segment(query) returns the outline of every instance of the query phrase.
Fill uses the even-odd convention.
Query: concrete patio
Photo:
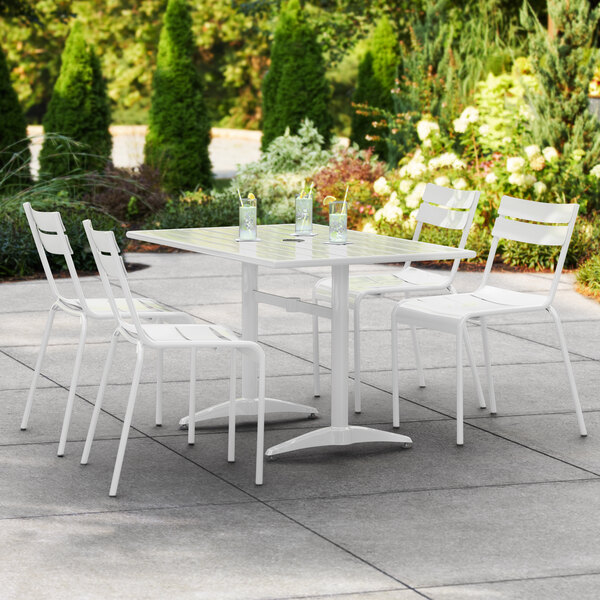
[[[420,336],[426,367],[427,388],[419,389],[406,331],[401,383],[401,432],[411,436],[415,446],[407,451],[385,444],[301,451],[265,463],[265,486],[253,485],[255,429],[251,420],[243,420],[237,435],[237,463],[226,463],[226,422],[216,421],[198,430],[194,448],[176,424],[187,409],[188,356],[174,351],[166,355],[164,427],[154,426],[154,358],[150,353],[144,372],[117,498],[107,497],[134,361],[134,347],[120,343],[89,464],[83,468],[79,462],[112,326],[92,322],[65,458],[55,456],[78,334],[78,320],[59,313],[27,432],[18,429],[51,296],[45,280],[0,284],[0,396],[4,415],[0,423],[0,597],[4,599],[158,599],[171,598],[265,600],[324,598],[380,600],[598,599],[600,586],[600,305],[572,291],[573,275],[564,274],[555,305],[563,318],[589,434],[580,438],[552,322],[544,313],[492,321],[490,333],[499,413],[495,418],[477,407],[470,371],[465,370],[465,447],[455,447],[454,339],[424,330]],[[315,421],[270,415],[266,432],[267,447],[329,422],[329,323],[322,322],[322,397],[312,398],[310,317],[261,306],[259,335],[267,355],[267,395],[316,405],[321,413]],[[240,267],[234,263],[197,254],[128,254],[128,261],[148,266],[131,273],[133,291],[182,309],[204,322],[221,322],[240,329]],[[351,414],[351,422],[391,430],[391,384],[388,323],[393,300],[380,298],[363,305],[363,414]],[[200,354],[198,407],[208,406],[226,398],[228,362],[211,351]],[[262,270],[259,281],[263,290],[309,298],[312,285],[328,269]],[[491,281],[525,291],[545,290],[552,275],[499,273]],[[476,288],[481,273],[460,272],[455,286],[462,292]],[[89,295],[102,295],[98,278],[84,278]],[[475,329],[471,334],[483,377],[480,337]]]

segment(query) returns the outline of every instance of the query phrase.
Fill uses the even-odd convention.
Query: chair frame
[[[460,318],[441,312],[414,308],[414,302],[427,302],[444,296],[406,299],[398,303],[392,312],[392,371],[393,427],[399,428],[398,340],[398,325],[401,321],[412,328],[421,327],[456,334],[456,395],[457,445],[464,445],[462,341],[469,342],[467,323],[477,320],[481,328],[491,414],[496,414],[496,401],[492,376],[487,325],[487,318],[491,316],[544,310],[549,313],[555,325],[574,405],[581,437],[587,435],[585,424],[560,317],[552,305],[559,283],[579,208],[578,204],[551,204],[503,196],[492,233],[493,238],[481,283],[473,293],[459,294],[452,299],[471,301],[475,304],[489,303],[489,308],[465,310]],[[492,268],[498,244],[501,239],[540,245],[561,246],[552,283],[546,295],[523,293],[487,285]]]
[[[117,339],[121,337],[135,345],[137,357],[110,488],[109,496],[116,495],[135,404],[146,347],[161,351],[166,349],[187,348],[191,350],[189,407],[189,420],[193,423],[196,409],[195,394],[197,350],[204,348],[231,348],[228,436],[228,462],[235,462],[235,432],[236,350],[252,356],[258,365],[258,421],[255,484],[261,486],[263,482],[264,431],[265,407],[265,355],[258,343],[240,339],[220,325],[189,324],[185,326],[204,333],[211,339],[190,339],[174,325],[180,336],[177,340],[157,340],[148,335],[140,319],[133,301],[127,278],[126,270],[112,231],[94,231],[90,220],[85,220],[83,224],[95,259],[106,294],[118,324],[112,336],[81,460],[82,465],[87,464],[115,350]],[[127,303],[129,311],[127,317],[118,309],[111,283],[111,279],[119,286]],[[188,427],[188,444],[192,446],[195,442],[195,427]]]
[[[93,309],[85,295],[72,257],[73,253],[60,213],[34,210],[29,202],[25,202],[23,207],[43,269],[54,299],[49,311],[40,346],[21,424],[21,430],[26,430],[28,426],[38,379],[41,371],[56,313],[60,311],[79,318],[81,327],[77,349],[61,431],[57,454],[60,458],[64,455],[87,334],[88,319],[107,320],[115,319],[111,310],[101,312]],[[47,254],[62,255],[66,263],[76,298],[71,300],[60,293],[50,266]],[[143,313],[144,319],[166,321],[170,320],[183,321],[190,321],[191,317],[185,313],[160,308],[157,304],[155,311],[150,308]],[[159,427],[162,422],[162,355],[159,360],[156,408],[156,423]]]
[[[463,230],[458,247],[464,249],[476,211],[480,195],[480,191],[456,190],[428,183],[423,194],[423,198],[416,217],[417,223],[412,239],[418,242],[424,224],[455,230]],[[455,259],[447,276],[442,282],[429,285],[415,285],[402,280],[402,274],[408,273],[411,268],[411,261],[406,262],[403,268],[398,272],[399,284],[395,286],[372,287],[351,295],[349,306],[353,309],[354,331],[354,413],[362,413],[361,392],[361,377],[360,326],[361,304],[366,298],[381,296],[387,293],[398,293],[411,294],[446,290],[450,293],[457,293],[452,284],[462,259]],[[318,317],[315,313],[312,320],[313,336],[313,375],[314,397],[320,397],[319,349],[319,332]],[[412,328],[411,332],[420,387],[426,387],[419,349],[416,329]],[[312,301],[317,304],[320,302],[318,289],[320,284],[330,281],[330,277],[317,281],[313,289]],[[485,408],[485,401],[480,393],[480,402]],[[471,356],[471,350],[468,345],[467,351]]]

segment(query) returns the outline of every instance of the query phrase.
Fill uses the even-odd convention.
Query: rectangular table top
[[[225,227],[146,230],[129,231],[126,236],[139,240],[272,268],[385,263],[463,258],[471,258],[477,255],[473,251],[362,232],[348,230],[348,245],[328,244],[328,226],[313,225],[314,237],[294,237],[294,224],[258,225],[258,242],[238,242],[239,228],[235,226]]]

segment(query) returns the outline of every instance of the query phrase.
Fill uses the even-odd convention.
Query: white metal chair
[[[432,272],[412,267],[408,261],[399,272],[381,274],[356,275],[349,278],[349,306],[354,312],[354,393],[355,413],[361,413],[360,325],[360,309],[362,300],[370,296],[380,296],[387,293],[402,293],[409,294],[441,291],[446,290],[455,294],[452,284],[460,263],[460,259],[455,259],[449,272]],[[455,230],[463,230],[458,247],[464,249],[480,196],[480,191],[455,190],[429,183],[424,190],[422,201],[417,214],[417,225],[412,239],[418,241],[424,224]],[[315,314],[313,318],[313,368],[314,396],[320,396],[318,318]],[[318,281],[313,290],[313,301],[317,303],[322,302],[331,302],[332,278],[325,278]],[[425,386],[415,329],[413,327],[412,332],[420,386]]]
[[[580,433],[583,437],[587,435],[585,425],[560,319],[552,304],[559,282],[579,207],[575,204],[551,204],[520,199],[504,196],[501,201],[496,221],[492,232],[493,238],[481,284],[475,292],[421,297],[404,300],[397,304],[392,313],[393,426],[399,427],[398,352],[398,323],[408,324],[412,328],[419,327],[452,333],[457,336],[456,349],[457,366],[456,385],[457,444],[462,445],[464,441],[463,428],[463,386],[462,339],[468,340],[467,321],[478,320],[481,328],[488,384],[491,414],[496,414],[496,404],[492,376],[486,324],[486,319],[491,316],[546,310],[551,316],[556,326],[560,346],[575,407]],[[499,239],[511,240],[531,244],[561,246],[553,280],[548,293],[544,295],[520,292],[492,286],[487,283],[493,264]]]
[[[195,394],[197,352],[198,348],[231,348],[230,389],[228,443],[228,462],[235,461],[235,397],[236,387],[235,350],[247,353],[258,363],[258,414],[256,468],[255,483],[260,486],[263,481],[264,429],[265,397],[265,353],[256,342],[239,339],[232,331],[221,325],[189,324],[147,324],[141,322],[129,288],[125,267],[112,231],[95,231],[88,219],[83,224],[91,246],[108,300],[118,325],[112,337],[80,464],[87,464],[98,418],[102,405],[104,394],[118,336],[136,345],[137,358],[113,475],[109,495],[116,495],[137,393],[146,347],[161,351],[171,348],[190,348],[191,354],[189,408],[189,422],[193,424],[196,409]],[[128,308],[127,316],[119,309],[111,285],[111,280],[120,287]],[[193,445],[195,440],[195,427],[189,426],[188,431],[188,444]]]
[[[42,265],[54,299],[50,309],[37,359],[21,425],[22,431],[27,429],[37,383],[56,313],[61,310],[80,319],[81,327],[76,357],[71,380],[58,449],[58,456],[64,455],[73,406],[86,339],[88,319],[110,320],[115,319],[107,298],[86,298],[83,291],[72,257],[73,252],[67,236],[60,212],[45,212],[34,210],[27,201],[23,206]],[[138,313],[143,319],[155,321],[191,321],[191,317],[183,312],[175,311],[153,299],[143,298],[135,298],[134,304]],[[52,273],[47,254],[62,255],[66,263],[74,291],[75,298],[65,297],[59,290]],[[160,426],[162,422],[162,356],[158,358],[158,379],[156,403],[156,424]],[[128,312],[128,309],[124,299],[120,298],[116,300],[120,311]]]

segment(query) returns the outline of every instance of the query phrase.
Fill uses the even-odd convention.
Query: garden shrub
[[[32,200],[33,209],[48,211],[60,211],[72,249],[75,266],[82,271],[96,271],[95,263],[81,222],[89,217],[97,230],[114,230],[118,244],[122,247],[125,237],[125,230],[115,218],[98,209],[81,202],[69,200],[65,192],[52,198]],[[21,276],[41,273],[43,269],[37,251],[25,214],[20,204],[8,203],[3,208],[3,217],[0,221],[0,276],[4,277]],[[55,255],[49,255],[50,264],[53,270],[59,271],[67,269],[63,258]]]
[[[194,63],[194,52],[195,44],[189,7],[186,0],[169,0],[160,37],[156,69],[153,80],[152,103],[149,118],[149,125],[145,145],[145,162],[160,171],[164,188],[170,193],[175,194],[184,191],[210,187],[213,178],[208,149],[210,138],[210,123],[203,96],[203,81]]]
[[[582,264],[577,272],[576,277],[578,283],[586,292],[590,292],[596,297],[600,296],[600,254],[595,254]]]
[[[99,177],[91,176],[86,177],[85,186],[86,190],[81,197],[83,201],[103,210],[119,220],[139,223],[164,207],[168,199],[167,194],[161,189],[161,177],[158,170],[147,165],[141,165],[133,169],[117,168],[109,164]]]
[[[351,147],[336,152],[329,162],[314,174],[313,179],[320,213],[325,220],[329,209],[321,203],[326,196],[333,196],[338,199],[343,199],[348,185],[348,227],[352,229],[362,229],[363,223],[372,217],[376,210],[380,208],[386,199],[387,185],[383,177],[386,164],[377,160],[371,148],[367,150],[360,150],[356,147]]]
[[[238,224],[238,197],[225,192],[214,193],[212,197],[201,191],[184,193],[180,198],[168,200],[165,206],[145,222],[145,227],[152,229],[158,228],[167,229],[172,229],[194,227],[212,227],[234,225]]]
[[[31,158],[25,118],[16,93],[12,86],[4,52],[0,46],[0,180],[0,188],[5,189],[9,186],[16,185],[17,187],[25,185],[31,181],[29,166]]]
[[[316,34],[305,17],[298,0],[290,0],[281,7],[279,24],[275,32],[271,56],[271,66],[263,81],[263,126],[262,149],[266,150],[272,141],[283,134],[288,128],[293,133],[297,132],[303,120],[307,118],[311,120],[323,138],[323,147],[328,147],[331,141],[331,131],[333,122],[329,109],[330,92],[328,83],[325,77],[325,66]]]
[[[61,69],[43,123],[45,132],[51,134],[61,134],[57,136],[46,136],[40,155],[40,177],[45,178],[61,177],[75,171],[101,170],[111,155],[112,139],[109,131],[110,119],[110,110],[105,81],[102,76],[99,60],[93,47],[87,44],[82,24],[75,20],[66,42],[62,57]],[[79,151],[73,154],[72,143],[66,143],[61,136],[65,136],[79,144]]]

